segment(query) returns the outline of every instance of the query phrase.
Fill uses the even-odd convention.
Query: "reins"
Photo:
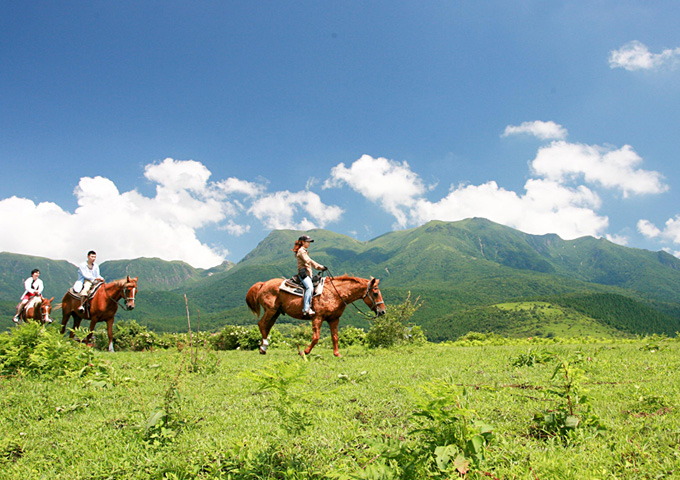
[[[126,304],[120,304],[120,299],[115,301],[109,293],[106,287],[106,283],[102,282],[102,286],[105,292],[108,299],[115,303],[125,311],[129,311],[130,310],[127,306]],[[125,296],[125,292],[127,289],[124,285],[123,287],[123,297],[127,302],[128,298]],[[133,299],[134,301],[134,296]]]
[[[352,305],[356,309],[358,313],[362,315],[368,319],[377,317],[375,315],[372,316],[364,312],[357,306],[353,303],[348,304],[342,297],[335,285],[333,281],[335,277],[326,266],[327,274],[331,284],[336,293],[345,306]],[[362,298],[363,299],[368,295],[369,289],[367,288],[366,292]],[[377,302],[371,297],[372,302],[377,305]]]

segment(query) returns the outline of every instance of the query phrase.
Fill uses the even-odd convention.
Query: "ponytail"
[[[303,244],[305,243],[298,239],[296,241],[292,250],[293,252],[297,253],[299,249],[303,246]]]

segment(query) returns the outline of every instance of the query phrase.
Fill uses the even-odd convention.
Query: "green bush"
[[[364,329],[351,326],[348,325],[339,330],[339,346],[344,348],[353,345],[364,345],[366,337],[366,333]]]
[[[29,323],[0,334],[0,375],[12,375],[20,372],[30,374],[54,376],[61,376],[87,368],[91,364],[92,354],[87,347],[81,344],[72,342],[61,335],[56,327],[44,326],[34,323]]]
[[[214,350],[234,350],[238,349],[245,350],[255,350],[259,348],[262,338],[258,326],[247,327],[235,325],[226,325],[220,332],[211,335],[208,339],[209,343]],[[283,343],[283,337],[276,329],[271,330],[269,338],[271,347],[275,347],[275,345]]]
[[[365,337],[365,343],[369,348],[388,347],[405,343],[423,343],[427,341],[421,328],[412,326],[408,323],[413,315],[422,305],[419,298],[412,302],[409,294],[405,301],[401,304],[388,306],[385,315],[373,319],[372,324]]]

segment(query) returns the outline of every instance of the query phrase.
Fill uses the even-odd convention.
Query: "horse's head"
[[[377,316],[381,316],[386,313],[385,304],[378,286],[380,281],[381,280],[372,277],[367,287],[366,293],[364,294],[363,299],[366,304]]]
[[[137,290],[137,283],[138,277],[131,278],[128,274],[125,284],[123,286],[123,295],[125,303],[125,310],[131,310],[135,308],[135,298]]]
[[[55,299],[53,297],[49,299],[42,298],[40,306],[40,312],[41,320],[43,324],[48,323],[52,323],[52,319],[50,316],[52,307],[51,302]]]

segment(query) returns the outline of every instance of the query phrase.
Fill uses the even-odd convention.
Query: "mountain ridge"
[[[317,229],[304,232],[293,230],[273,230],[240,261],[234,264],[227,262],[212,269],[197,269],[183,262],[152,259],[117,260],[101,263],[102,273],[106,278],[118,278],[128,274],[140,277],[139,304],[144,306],[131,315],[141,321],[149,321],[153,315],[163,318],[180,317],[185,312],[178,312],[186,293],[192,306],[198,309],[209,324],[215,326],[226,323],[252,324],[255,320],[248,314],[243,299],[248,288],[255,282],[276,277],[288,277],[295,273],[295,260],[291,250],[294,242],[303,232],[315,238],[309,253],[317,262],[329,266],[333,275],[346,273],[364,277],[375,276],[382,279],[381,288],[389,303],[399,303],[411,292],[425,301],[413,320],[432,331],[441,329],[436,322],[457,312],[519,299],[585,294],[613,294],[630,298],[662,313],[665,333],[674,334],[675,319],[680,319],[680,260],[667,253],[630,248],[592,237],[564,240],[555,234],[531,235],[479,217],[455,222],[431,221],[417,228],[386,233],[368,241],[361,241],[329,230]],[[40,257],[23,257],[3,252],[0,257],[0,301],[17,301],[21,284],[31,270],[16,272],[20,264],[25,268]],[[66,262],[45,260],[50,272],[54,271],[54,285],[66,289],[75,279],[76,267]],[[362,323],[348,312],[344,316],[351,322]],[[624,302],[613,302],[622,308],[633,309]],[[146,294],[150,304],[153,297],[153,309],[143,301]]]

